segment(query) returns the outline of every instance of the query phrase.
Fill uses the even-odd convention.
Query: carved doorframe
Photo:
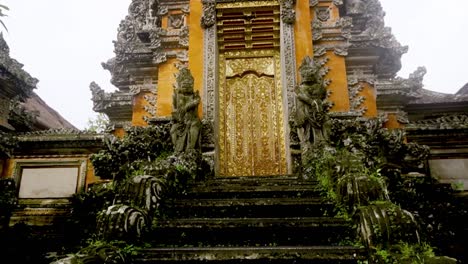
[[[214,161],[215,167],[215,174],[219,176],[219,149],[217,142],[219,142],[219,132],[218,134],[219,120],[216,114],[219,110],[219,102],[217,86],[219,79],[219,52],[217,40],[216,11],[216,7],[217,3],[227,4],[230,1],[218,0],[203,0],[204,12],[202,20],[202,24],[204,28],[204,51],[203,102],[203,121],[213,126],[215,147]],[[280,20],[280,27],[281,31],[280,38],[281,79],[283,92],[283,105],[284,125],[286,148],[287,169],[288,174],[292,173],[292,162],[290,146],[290,128],[289,123],[293,118],[295,110],[295,95],[294,91],[296,86],[296,62],[295,51],[294,24]],[[278,0],[262,1],[247,1],[239,0],[231,4],[239,5],[260,3],[260,5],[269,2],[274,2],[280,6],[281,12],[289,12],[290,7],[280,4]],[[203,20],[208,17],[207,21]]]

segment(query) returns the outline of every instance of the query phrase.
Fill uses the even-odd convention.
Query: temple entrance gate
[[[218,102],[218,176],[256,176],[281,175],[288,173],[286,154],[285,125],[283,92],[281,74],[281,64],[279,43],[280,35],[280,26],[279,7],[277,3],[269,6],[256,6],[250,1],[248,6],[237,6],[233,8],[224,5],[217,9],[218,23],[219,69]]]

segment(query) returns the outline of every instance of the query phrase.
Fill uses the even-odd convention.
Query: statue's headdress
[[[299,70],[302,80],[306,79],[310,79],[311,77],[320,78],[319,71],[318,67],[317,66],[311,57],[307,56],[303,59],[303,60],[300,67],[299,66]]]
[[[194,79],[189,69],[187,68],[182,68],[179,72],[176,77],[176,80],[178,85],[183,82],[188,82],[192,84],[193,85],[194,83]]]

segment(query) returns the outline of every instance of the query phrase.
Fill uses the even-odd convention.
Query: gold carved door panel
[[[274,55],[266,57],[236,58],[228,58],[221,56],[222,65],[220,74],[219,103],[219,147],[220,153],[219,158],[220,164],[218,173],[222,176],[256,176],[279,175],[287,173],[285,146],[283,114],[283,104],[278,57]]]

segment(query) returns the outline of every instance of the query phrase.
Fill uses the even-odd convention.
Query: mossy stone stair
[[[272,176],[270,177],[246,177],[216,178],[190,186],[186,194],[168,200],[161,210],[164,214],[157,222],[157,226],[150,235],[154,248],[142,250],[136,263],[236,263],[240,262],[261,263],[354,263],[366,259],[366,251],[361,248],[341,245],[343,241],[353,237],[353,231],[350,222],[333,216],[333,205],[322,200],[316,182],[303,180],[290,176]]]

